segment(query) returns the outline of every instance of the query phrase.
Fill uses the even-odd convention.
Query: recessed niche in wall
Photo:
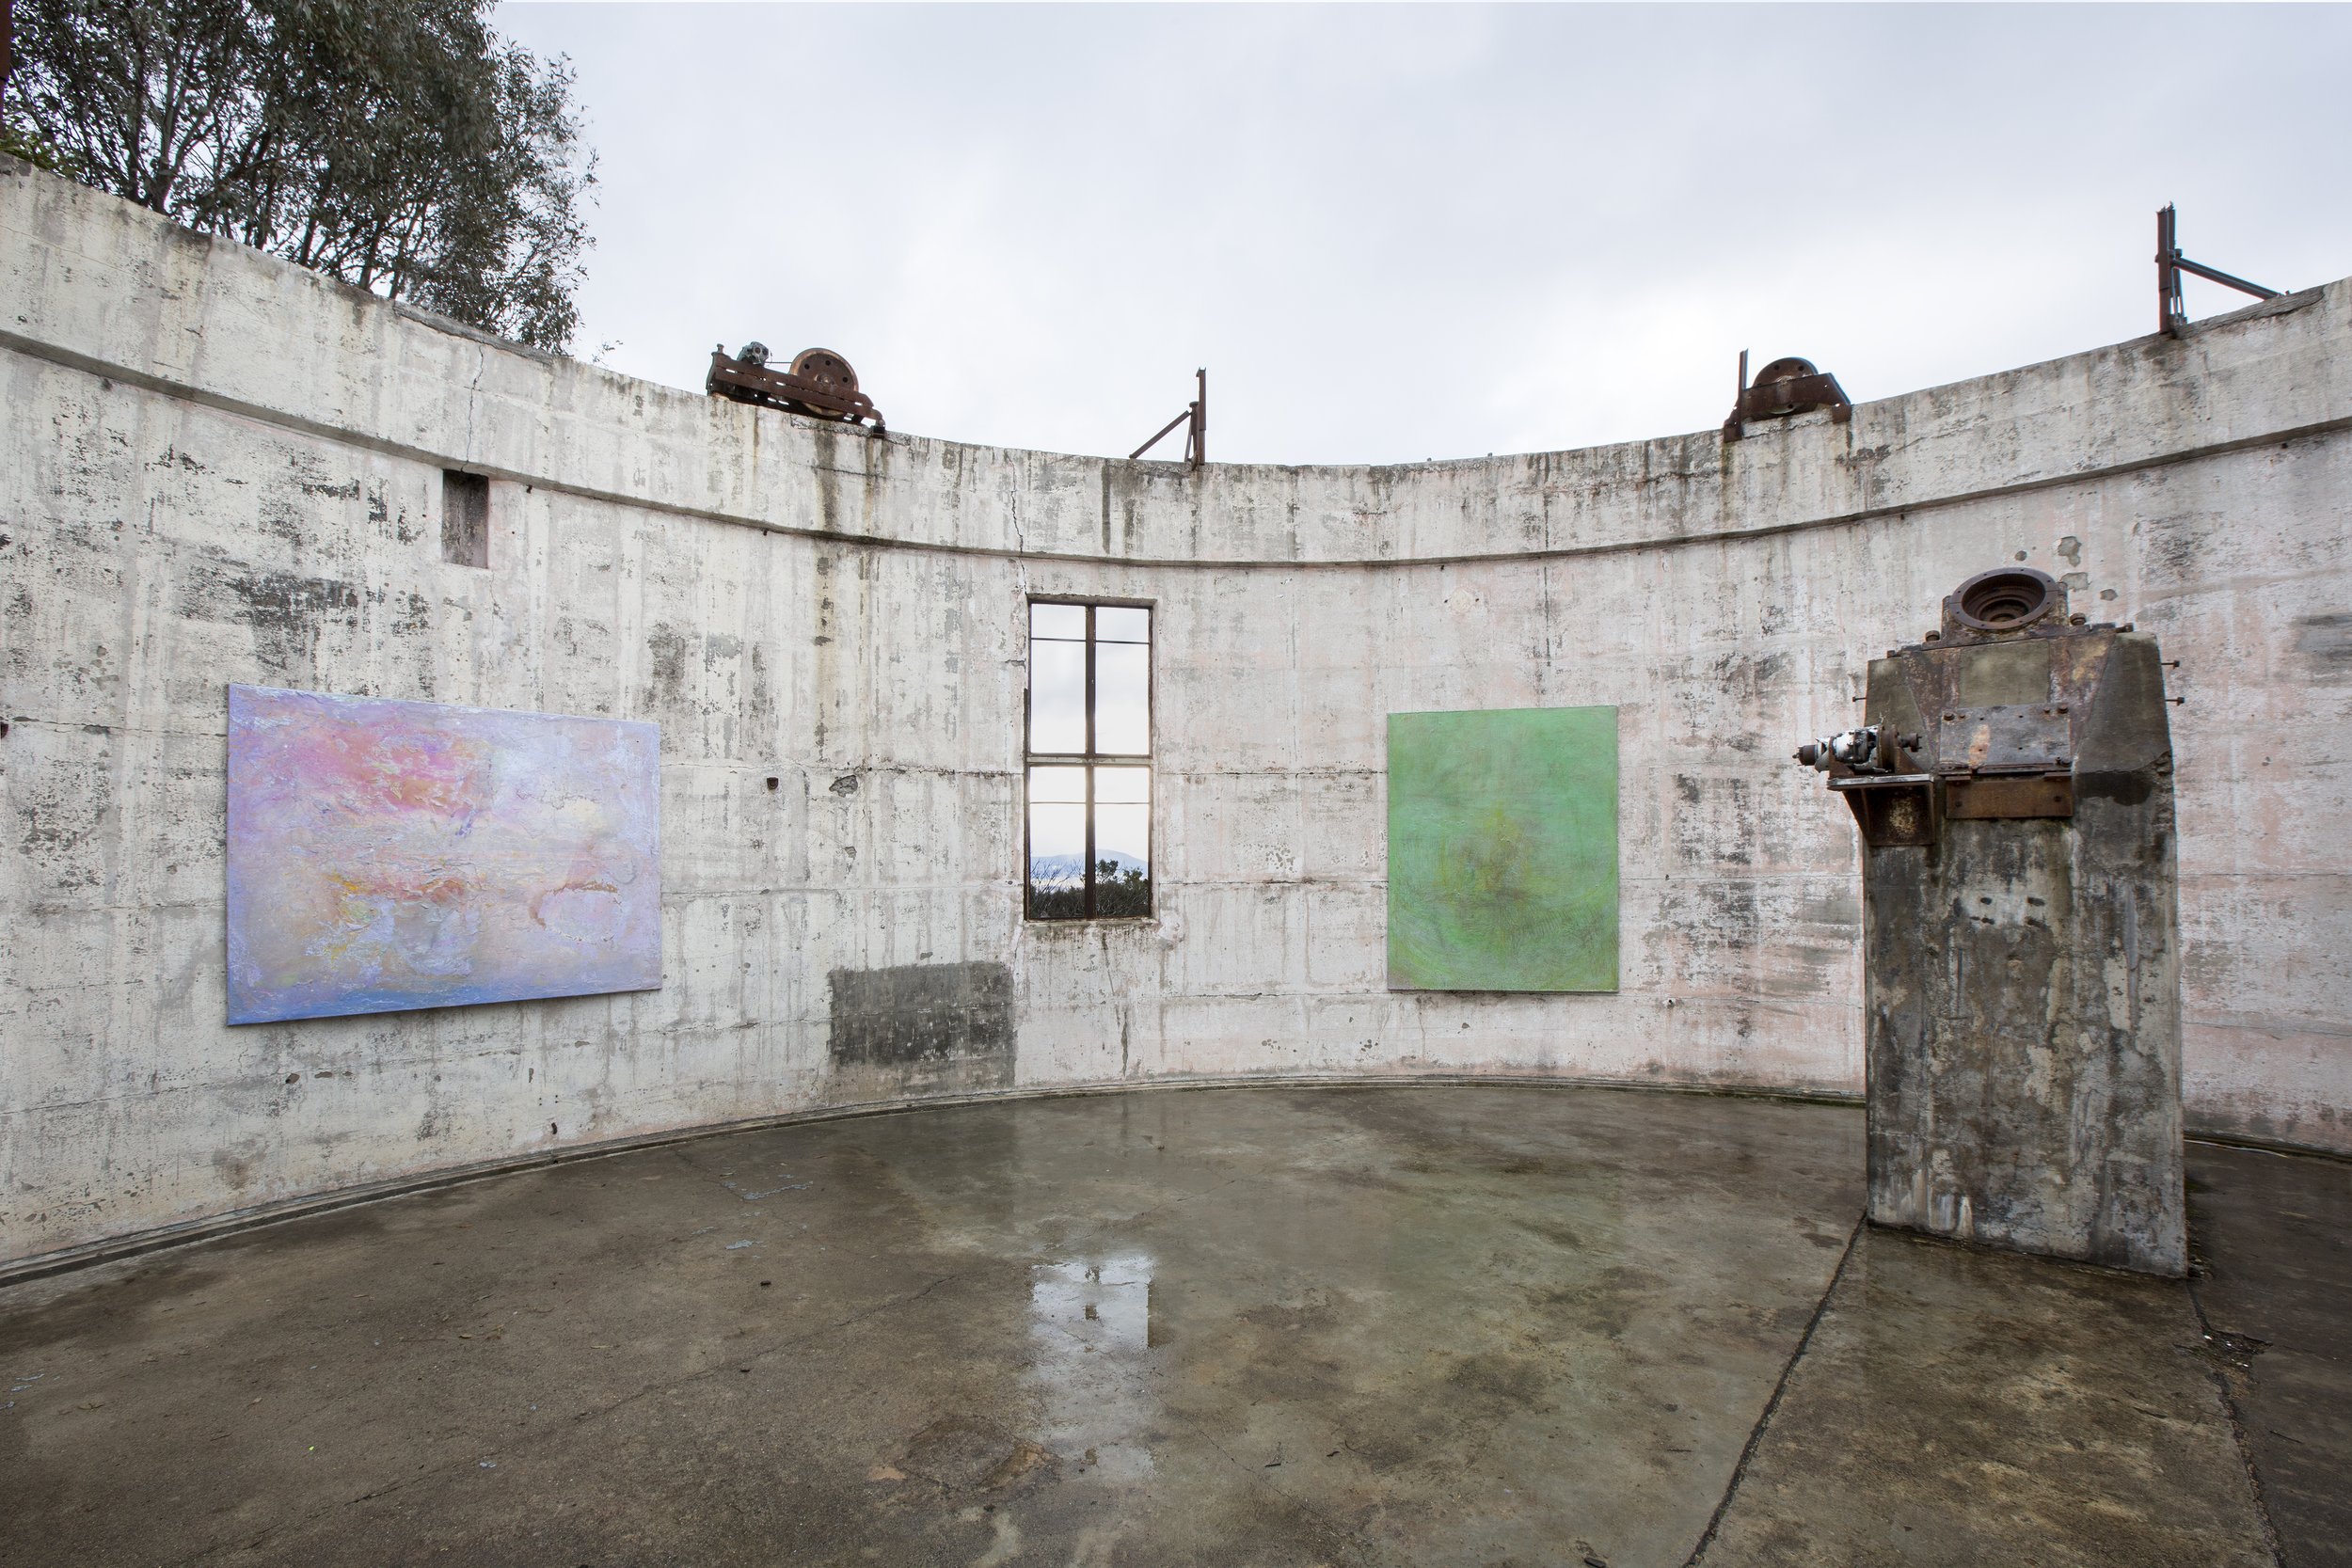
[[[445,562],[485,569],[489,565],[489,481],[485,476],[446,469],[443,474],[442,547]]]
[[[1568,708],[1391,714],[1388,736],[1388,986],[1394,990],[1614,991],[1618,985],[1618,823],[1617,717],[1613,705]]]

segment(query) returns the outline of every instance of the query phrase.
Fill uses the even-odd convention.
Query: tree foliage
[[[18,66],[7,84],[10,142],[45,148],[59,169],[200,230],[229,236],[374,292],[539,347],[561,350],[579,324],[573,297],[589,241],[582,215],[596,180],[564,57],[544,61],[489,29],[485,0],[15,0]]]

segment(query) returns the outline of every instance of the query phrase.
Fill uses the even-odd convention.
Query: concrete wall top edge
[[[1395,466],[1212,465],[1197,474],[1176,465],[978,446],[896,432],[886,439],[648,382],[490,338],[228,242],[187,230],[131,203],[0,157],[0,293],[15,304],[0,320],[0,346],[379,450],[595,498],[854,543],[1142,564],[1398,565],[1688,544],[1931,507],[1973,497],[2072,482],[2352,423],[2352,277],[2201,324],[2180,341],[2155,336],[1858,405],[1844,425],[1818,413],[1762,426],[1730,445],[1714,430],[1591,448]]]

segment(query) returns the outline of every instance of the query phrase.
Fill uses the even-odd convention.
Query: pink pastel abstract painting
[[[227,817],[229,1022],[237,1023],[654,989],[661,986],[658,730],[654,724],[230,686]]]

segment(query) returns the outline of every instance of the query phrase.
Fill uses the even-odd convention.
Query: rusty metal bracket
[[[1828,405],[1834,423],[1850,422],[1852,405],[1833,374],[1820,371],[1808,360],[1793,356],[1777,359],[1764,366],[1752,384],[1748,378],[1748,351],[1740,352],[1738,384],[1734,409],[1723,427],[1723,440],[1727,443],[1742,439],[1746,421],[1791,416]]]
[[[1866,844],[1871,847],[1927,847],[1937,844],[1943,814],[1942,783],[1931,773],[1884,775],[1849,775],[1830,778],[1829,788],[1844,799],[1851,810]]]
[[[2169,202],[2157,212],[2157,245],[2155,258],[2158,278],[2160,333],[2178,338],[2187,324],[2180,275],[2187,273],[2265,300],[2279,297],[2281,293],[2188,260],[2182,254],[2177,242],[2177,219],[2174,206]]]
[[[1198,398],[1129,455],[1131,461],[1136,460],[1180,425],[1189,423],[1184,461],[1196,470],[1205,463],[1205,436],[1207,420],[1206,372],[1204,367],[1197,370]]]
[[[827,350],[811,348],[796,356],[788,372],[770,369],[765,346],[752,342],[739,357],[727,355],[723,345],[715,346],[706,382],[706,393],[829,420],[856,424],[871,420],[871,435],[886,435],[883,418],[869,397],[859,391],[855,372],[841,356]]]

